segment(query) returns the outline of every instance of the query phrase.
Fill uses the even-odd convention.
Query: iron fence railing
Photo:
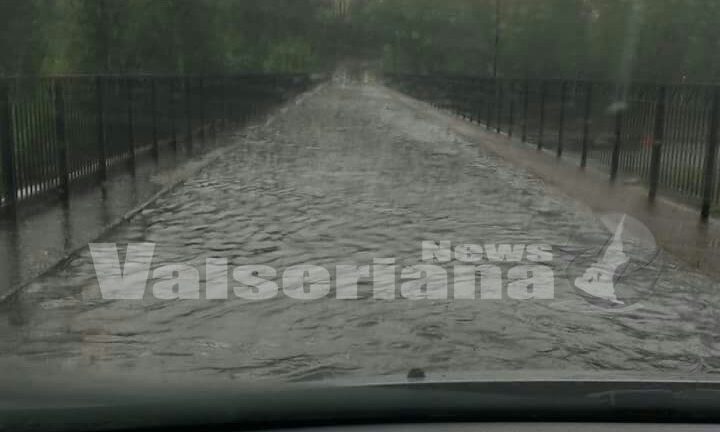
[[[188,153],[205,142],[206,135],[214,135],[219,129],[235,126],[308,88],[310,81],[308,76],[291,74],[275,75],[257,75],[231,76],[89,76],[0,78],[0,206],[11,207],[19,201],[50,192],[58,192],[66,199],[71,182],[91,176],[104,180],[110,166],[126,161],[132,169],[138,154],[147,153],[156,159],[165,148],[176,152],[180,143]]]
[[[720,87],[711,85],[672,85],[635,83],[625,86],[604,82],[552,80],[493,79],[461,76],[388,75],[385,81],[391,86],[405,93],[484,125],[489,130],[514,136],[541,149],[554,151],[559,158],[574,153],[582,167],[592,164],[608,172],[613,181],[620,175],[640,180],[648,186],[650,199],[654,200],[658,191],[685,199],[701,206],[703,218],[708,219],[712,209],[720,204],[720,178],[718,174],[718,127],[720,120]]]

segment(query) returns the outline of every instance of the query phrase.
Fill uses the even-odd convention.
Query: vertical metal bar
[[[33,139],[31,142],[31,148],[35,156],[31,174],[33,181],[36,193],[43,192],[46,186],[45,182],[47,178],[46,168],[50,163],[46,158],[48,155],[45,148],[46,144],[39,135],[39,128],[41,123],[40,118],[40,109],[42,102],[36,93],[31,104],[31,116],[30,120],[31,130],[30,134]]]
[[[587,82],[585,86],[586,88],[584,113],[582,145],[581,164],[581,168],[586,168],[587,166],[588,157],[590,142],[590,131],[592,123],[593,90],[593,86],[592,82]]]
[[[456,115],[460,114],[460,110],[458,107],[457,96],[458,98],[458,93],[456,84],[451,80],[449,84],[450,84],[450,112],[451,112]]]
[[[471,122],[472,122],[472,111],[470,107],[472,106],[470,97],[473,87],[473,83],[472,79],[465,81],[465,90],[462,96],[463,104],[463,110],[465,118]],[[290,87],[295,92],[294,84]]]
[[[238,86],[235,78],[228,78],[227,100],[228,104],[228,119],[229,127],[235,127],[237,124],[237,100],[238,96],[236,93],[238,90]]]
[[[43,166],[43,174],[42,189],[46,191],[60,186],[60,182],[57,176],[61,173],[58,173],[52,163],[54,150],[58,151],[60,143],[54,143],[51,135],[47,134],[48,121],[44,121],[49,113],[48,102],[48,92],[43,91],[40,101],[40,105],[36,111],[38,116],[38,126],[37,131],[38,135],[44,144],[43,149],[45,156]],[[51,85],[48,90],[53,88]]]
[[[157,78],[150,78],[151,91],[152,127],[152,137],[153,141],[152,154],[153,158],[157,161],[159,158],[159,148],[158,125],[158,114],[157,91]]]
[[[545,111],[547,87],[547,82],[543,80],[541,84],[540,107],[540,117],[539,128],[538,141],[537,146],[538,150],[542,150],[544,143],[543,141],[545,124]]]
[[[472,104],[472,109],[474,113],[473,117],[474,117],[478,125],[482,123],[482,109],[481,105],[482,99],[482,92],[481,94],[482,86],[482,81],[477,78],[474,82]]]
[[[528,123],[529,105],[529,80],[526,79],[524,83],[523,96],[523,113],[522,134],[521,139],[523,143],[527,142]]]
[[[491,98],[491,94],[490,87],[494,87],[495,80],[491,80],[493,81],[488,80],[486,87],[487,88],[486,95],[486,106],[487,110],[486,125],[486,130],[491,130],[492,105]]]
[[[177,125],[178,105],[178,91],[180,87],[178,78],[170,78],[170,87],[171,93],[169,101],[170,106],[171,138],[171,144],[174,152],[177,153],[178,147]]]
[[[720,121],[720,89],[716,87],[713,89],[711,113],[707,146],[705,160],[704,185],[702,211],[702,218],[705,222],[709,219],[714,193],[716,179],[718,148],[718,128]]]
[[[133,91],[134,83],[131,77],[125,80],[126,85],[127,107],[127,115],[128,153],[131,165],[134,167],[135,163],[135,141],[133,100],[134,102]]]
[[[210,107],[210,131],[213,142],[215,145],[217,143],[218,123],[219,116],[218,109],[218,101],[216,100],[217,90],[216,92],[218,81],[217,83],[217,79],[213,79],[209,87],[209,91],[208,96]]]
[[[105,105],[104,101],[105,85],[104,78],[99,76],[95,80],[96,88],[96,122],[97,134],[98,170],[98,176],[101,181],[105,181],[107,178],[107,166],[106,143],[105,116]]]
[[[654,130],[649,183],[649,198],[652,203],[656,199],[659,183],[660,174],[662,163],[662,152],[664,141],[666,110],[666,97],[667,91],[665,86],[660,86],[657,95]]]
[[[193,154],[193,118],[192,120],[193,113],[192,108],[191,85],[191,79],[187,76],[184,81],[185,99],[186,130],[186,149],[189,154]]]
[[[38,122],[37,117],[38,95],[37,89],[34,89],[29,92],[31,96],[26,104],[27,110],[27,132],[28,140],[25,148],[30,152],[29,162],[27,168],[28,184],[30,188],[29,194],[31,195],[41,191],[43,179],[42,177],[43,155],[42,141],[36,136]]]
[[[54,91],[55,125],[55,134],[57,145],[57,159],[60,180],[59,191],[62,198],[67,201],[69,197],[70,170],[69,166],[66,130],[66,118],[65,105],[62,81],[55,78],[53,87]]]
[[[557,157],[560,158],[563,156],[564,146],[565,114],[567,86],[567,81],[563,81],[561,85],[560,107],[558,131],[558,138]]]
[[[510,107],[509,118],[508,135],[509,139],[513,137],[514,130],[515,104],[515,97],[516,83],[511,81],[510,86]]]
[[[464,91],[465,84],[464,80],[458,82],[454,90],[454,98],[453,98],[456,102],[455,104],[456,108],[456,112],[464,121],[465,117],[465,114],[463,106],[464,102],[463,103],[464,98],[463,96],[465,92]]]
[[[44,110],[47,101],[45,92],[41,92],[44,93],[36,100],[34,109],[35,125],[35,137],[41,141],[38,150],[40,156],[38,170],[38,187],[41,192],[47,191],[52,188],[51,183],[56,175],[54,164],[56,161],[56,152],[57,148],[52,141],[43,136],[43,126],[47,123]],[[53,85],[45,89],[52,95]],[[54,105],[51,112],[54,119]]]
[[[14,136],[12,137],[14,158],[15,183],[16,196],[17,200],[24,198],[24,192],[28,190],[27,181],[24,179],[27,172],[28,161],[27,160],[29,152],[25,151],[25,144],[27,140],[25,136],[28,129],[24,123],[26,119],[25,110],[27,104],[20,100],[20,92],[16,87],[17,93],[17,98],[14,104],[10,106],[11,114],[9,118],[12,123]]]
[[[466,109],[468,112],[468,116],[471,123],[475,122],[475,114],[476,116],[474,100],[475,102],[475,89],[476,91],[475,79],[471,79],[469,83],[469,89],[467,93],[466,102]]]
[[[229,112],[228,108],[230,95],[229,94],[228,77],[222,77],[222,90],[221,94],[222,104],[222,120],[221,125],[223,130],[227,129],[229,121]]]
[[[17,185],[17,177],[15,161],[15,145],[12,118],[12,105],[9,80],[0,80],[0,142],[3,183],[5,195],[4,197],[6,205],[11,208],[15,206],[18,194]]]
[[[204,80],[203,77],[199,77],[197,86],[198,92],[199,117],[200,129],[200,136],[201,142],[204,146],[206,143],[206,100]]]
[[[498,134],[502,132],[502,122],[503,100],[503,85],[500,80],[496,80],[497,85],[496,86],[497,113],[497,118],[496,131]]]
[[[610,176],[611,180],[613,181],[617,179],[619,168],[620,155],[622,144],[623,111],[623,107],[618,107],[615,116],[615,137],[613,150],[611,163]]]
[[[702,196],[704,193],[704,189],[703,185],[704,177],[699,179],[698,168],[703,166],[703,157],[706,156],[700,149],[701,147],[696,144],[689,147],[689,158],[688,165],[692,165],[688,169],[688,175],[687,177],[689,193],[696,196]],[[702,130],[703,121],[705,116],[696,111],[693,117],[691,125],[692,130],[691,135],[696,140],[694,131]],[[704,92],[706,96],[708,94]]]
[[[451,82],[452,87],[452,93],[453,109],[454,113],[462,118],[464,118],[462,111],[462,104],[461,97],[462,91],[460,87],[462,84],[458,82],[457,83]]]

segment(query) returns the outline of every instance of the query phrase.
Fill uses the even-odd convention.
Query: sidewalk
[[[649,203],[647,190],[644,186],[623,184],[620,179],[614,184],[609,181],[608,175],[589,168],[584,171],[580,169],[569,160],[560,160],[545,152],[537,151],[517,139],[486,131],[485,127],[448,114],[393,90],[389,90],[410,108],[439,121],[446,122],[452,131],[494,153],[502,158],[542,179],[548,186],[587,205],[594,211],[600,213],[625,213],[644,223],[655,237],[659,246],[692,268],[713,276],[720,276],[720,221],[712,218],[707,224],[701,221],[699,209],[659,196],[654,204]]]
[[[183,151],[174,154],[169,151],[163,152],[157,164],[147,155],[138,158],[134,173],[123,164],[112,168],[111,174],[102,186],[94,185],[91,178],[72,187],[69,203],[65,204],[51,195],[19,205],[15,215],[3,214],[0,218],[0,303],[15,292],[17,288],[57,266],[66,258],[141,209],[159,195],[171,188],[190,174],[219,158],[225,147],[238,140],[232,132],[218,137],[220,142],[208,145],[194,156],[189,156]]]

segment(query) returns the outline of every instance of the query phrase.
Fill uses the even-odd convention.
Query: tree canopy
[[[453,73],[486,76],[493,75],[497,44],[497,71],[504,77],[615,79],[628,78],[639,80],[685,82],[713,82],[720,79],[720,64],[716,55],[720,47],[720,2],[713,0],[495,0],[0,0],[0,14],[5,21],[0,30],[0,73],[6,75],[36,73],[224,73],[278,71],[321,71],[333,69],[339,62],[358,59],[370,62],[385,71],[421,73]]]

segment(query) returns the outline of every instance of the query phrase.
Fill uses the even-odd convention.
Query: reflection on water
[[[2,256],[14,261],[11,273],[6,277],[0,278],[0,296],[4,295],[19,284],[40,273],[71,251],[84,245],[102,232],[105,227],[160,189],[161,185],[151,180],[157,169],[153,164],[146,161],[136,169],[135,176],[128,172],[119,171],[102,187],[90,188],[83,184],[68,203],[52,202],[45,204],[41,202],[32,202],[20,207],[17,214],[4,215],[0,228]]]
[[[547,243],[555,248],[556,299],[552,301],[376,301],[369,297],[356,301],[322,300],[303,303],[283,297],[256,303],[244,301],[118,302],[100,300],[89,253],[86,249],[66,265],[32,284],[17,300],[3,308],[0,334],[1,360],[20,359],[28,364],[117,371],[144,370],[175,373],[214,374],[246,380],[265,378],[301,380],[403,373],[417,366],[431,371],[554,370],[628,370],[646,372],[713,373],[718,366],[717,284],[704,277],[680,270],[667,258],[647,264],[654,290],[641,309],[625,314],[592,313],[592,309],[566,280],[577,256],[607,243],[608,229],[583,206],[550,190],[540,181],[463,141],[420,105],[407,102],[376,86],[328,86],[293,106],[226,152],[222,159],[204,169],[130,221],[106,235],[104,242],[157,242],[154,265],[182,262],[202,268],[207,257],[227,257],[231,265],[260,264],[282,269],[294,265],[370,264],[373,258],[396,257],[401,264],[418,263],[422,240],[447,240],[456,243]],[[69,229],[83,229],[83,222],[72,222]]]
[[[100,185],[93,184],[94,179],[84,179],[73,187],[70,200],[66,203],[51,195],[25,202],[13,213],[5,210],[0,216],[0,293],[0,300],[10,295],[20,286],[46,271],[73,251],[83,247],[104,232],[108,226],[118,221],[129,212],[175,181],[192,164],[202,163],[202,159],[190,161],[185,153],[175,153],[169,148],[162,148],[160,160],[154,161],[147,153],[138,157],[136,166],[131,170],[127,164],[119,164],[111,169],[109,179]]]

